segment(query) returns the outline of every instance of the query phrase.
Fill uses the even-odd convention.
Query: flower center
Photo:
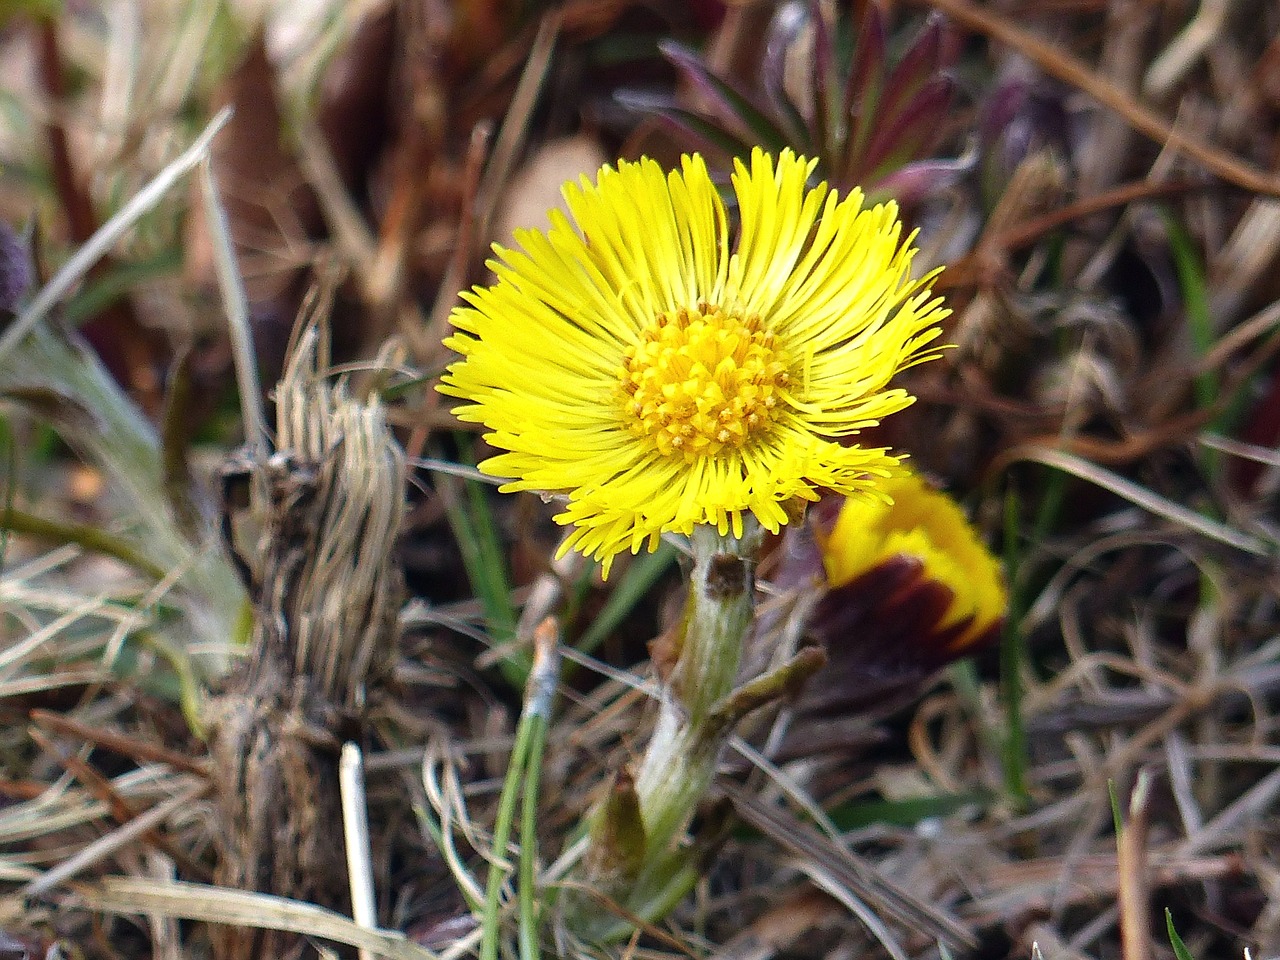
[[[628,423],[636,435],[650,438],[662,455],[683,454],[686,459],[717,453],[726,447],[740,448],[769,425],[788,380],[788,359],[756,315],[745,319],[704,303],[696,309],[680,309],[673,314],[661,313],[624,356],[620,382]]]

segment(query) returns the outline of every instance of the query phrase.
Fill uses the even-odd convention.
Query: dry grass
[[[552,206],[536,174],[545,157],[675,156],[690,143],[612,95],[638,87],[706,107],[654,48],[656,37],[681,38],[746,89],[757,82],[772,3],[571,2],[556,9],[492,2],[320,3],[304,18],[283,4],[252,13],[191,0],[140,0],[38,20],[18,14],[0,40],[8,109],[0,123],[0,214],[14,225],[32,218],[44,283],[0,338],[7,534],[0,586],[0,955],[203,958],[219,922],[304,934],[300,950],[448,959],[478,952],[489,864],[519,861],[519,846],[492,839],[537,626],[556,615],[566,658],[537,794],[538,883],[564,882],[583,851],[574,827],[614,774],[643,751],[654,687],[645,646],[679,611],[679,578],[668,556],[628,561],[603,585],[580,559],[552,560],[559,532],[536,497],[498,498],[470,468],[484,448],[443,410],[431,384],[448,358],[439,341],[458,289],[485,279],[484,252],[508,209]],[[918,0],[895,11],[891,37],[901,42],[926,6],[951,17],[959,93],[939,132],[937,177],[908,207],[926,257],[944,265],[955,349],[908,382],[921,401],[882,434],[956,494],[1006,561],[1013,602],[1002,647],[943,670],[906,707],[812,718],[792,704],[740,730],[702,824],[720,840],[695,890],[665,922],[610,948],[587,947],[547,922],[543,954],[720,958],[1169,958],[1166,908],[1193,958],[1280,957],[1280,634],[1277,630],[1280,232],[1280,17],[1272,4]],[[262,373],[273,384],[283,368],[293,319],[313,287],[333,288],[334,369],[357,398],[378,394],[414,469],[396,555],[411,592],[387,688],[349,690],[329,738],[363,747],[369,848],[377,928],[308,902],[215,887],[220,823],[200,720],[251,630],[231,560],[219,552],[209,468],[240,442],[241,411],[227,401],[245,326],[228,335],[223,305],[243,294]],[[771,639],[795,643],[813,598],[764,581]],[[236,111],[206,156],[197,137],[224,103]],[[70,345],[49,319],[79,323],[101,360]],[[354,625],[327,645],[357,660]],[[504,923],[516,930],[519,901],[504,887]],[[235,259],[210,222],[221,202]],[[809,48],[795,47],[789,84],[804,73]],[[206,159],[215,195],[190,175]],[[337,822],[313,827],[337,850]]]

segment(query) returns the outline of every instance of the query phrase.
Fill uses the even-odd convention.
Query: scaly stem
[[[717,759],[736,718],[722,708],[732,697],[745,637],[752,624],[754,558],[761,539],[760,529],[750,518],[742,538],[722,536],[712,527],[697,527],[692,537],[693,565],[684,616],[669,647],[655,655],[662,681],[658,718],[649,745],[633,781],[623,774],[593,814],[590,828],[591,842],[580,872],[585,885],[612,899],[641,920],[657,920],[686,893],[697,873],[682,842],[689,824],[714,777]],[[606,940],[626,935],[630,926],[600,910],[598,903],[583,900],[570,909],[569,925],[587,938]]]
[[[694,563],[675,665],[663,686],[658,721],[636,779],[636,791],[645,828],[647,864],[666,853],[682,835],[712,779],[725,732],[712,716],[712,707],[732,692],[741,657],[744,638],[752,621],[754,556],[760,534],[753,530],[741,541],[719,536],[713,527],[698,527],[692,538]]]

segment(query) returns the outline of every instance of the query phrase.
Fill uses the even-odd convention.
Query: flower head
[[[829,662],[810,682],[796,708],[801,715],[875,715],[891,712],[912,701],[938,669],[997,641],[1003,625],[1008,601],[1000,567],[954,501],[907,469],[880,485],[893,502],[863,498],[828,498],[810,516],[812,523],[791,530],[769,560],[769,579],[784,589],[822,589],[805,629],[825,650]],[[805,750],[806,735],[798,728],[790,749]]]
[[[999,563],[984,545],[956,502],[909,470],[885,481],[882,488],[893,502],[847,499],[828,534],[819,538],[830,591],[828,597],[863,610],[862,619],[873,625],[879,609],[881,625],[896,624],[904,635],[885,639],[917,648],[923,658],[941,664],[962,655],[994,636],[1006,613],[1007,596]]]
[[[891,203],[865,209],[859,190],[841,198],[825,184],[808,187],[814,163],[785,150],[777,160],[758,150],[732,176],[738,219],[736,230],[700,156],[684,156],[680,170],[666,173],[652,159],[603,167],[595,184],[585,178],[563,188],[570,216],[553,212],[550,230],[517,232],[518,250],[495,247],[494,284],[464,293],[446,344],[462,356],[443,376],[440,391],[467,401],[453,411],[463,420],[485,424],[489,443],[505,451],[480,465],[489,474],[513,479],[501,488],[568,495],[557,521],[577,528],[564,543],[608,563],[617,552],[655,546],[662,532],[688,533],[702,523],[741,537],[745,514],[776,532],[799,502],[817,500],[819,488],[853,494],[870,490],[899,463],[883,449],[866,449],[840,442],[912,402],[910,395],[887,384],[899,370],[932,356],[926,351],[947,311],[909,271],[913,255]]]

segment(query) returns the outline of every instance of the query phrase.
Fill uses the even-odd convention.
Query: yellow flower
[[[800,501],[815,501],[821,488],[852,494],[870,490],[899,463],[883,449],[865,449],[839,442],[913,401],[903,390],[887,388],[897,371],[933,356],[926,349],[948,312],[909,271],[913,255],[892,203],[864,209],[860,191],[841,198],[824,184],[807,187],[815,163],[786,151],[776,160],[759,150],[732,175],[739,226],[735,232],[701,156],[684,156],[680,170],[666,173],[652,159],[603,167],[595,184],[584,178],[563,188],[571,218],[553,211],[550,230],[517,232],[518,249],[495,248],[494,285],[472,289],[450,318],[457,331],[444,342],[462,356],[443,376],[440,391],[468,401],[453,410],[462,420],[487,426],[486,440],[505,452],[480,464],[488,474],[513,479],[501,488],[567,495],[567,507],[555,519],[577,528],[565,543],[605,562],[624,549],[654,548],[662,532],[690,533],[700,523],[742,536],[744,514],[753,514],[765,529],[776,532]]]
[[[1005,615],[1008,601],[1000,565],[983,543],[954,500],[909,471],[884,481],[881,488],[893,503],[863,498],[846,500],[830,532],[819,539],[832,599],[857,609],[862,630],[896,633],[879,639],[916,648],[917,654],[941,664],[994,637]]]

